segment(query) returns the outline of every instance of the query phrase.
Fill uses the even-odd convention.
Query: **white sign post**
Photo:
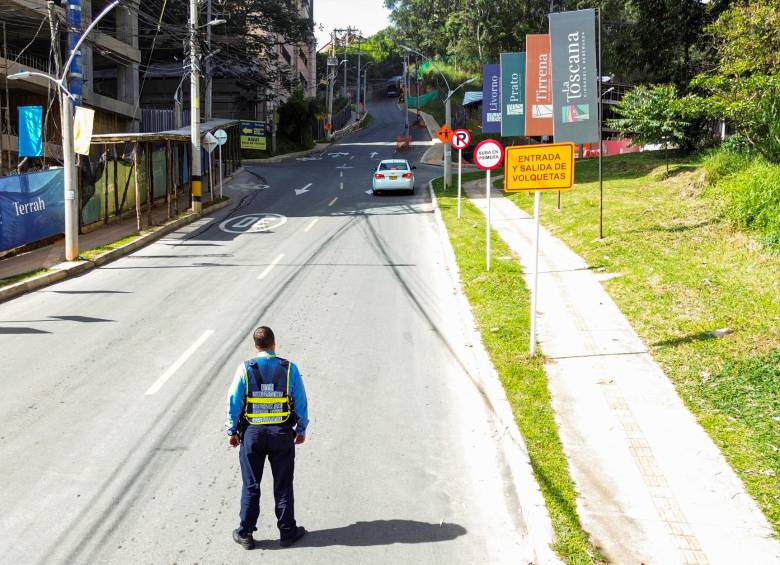
[[[218,142],[212,133],[208,132],[203,138],[202,143],[208,154],[209,185],[209,192],[211,200],[213,200],[213,183],[212,164],[211,155],[214,149],[218,146]]]
[[[491,170],[501,167],[504,157],[504,150],[500,142],[492,139],[485,139],[476,146],[474,154],[474,161],[478,168],[486,171],[486,214],[487,218],[486,227],[486,270],[490,271],[491,260]]]
[[[460,219],[461,215],[462,174],[462,150],[470,144],[471,140],[471,136],[469,131],[465,129],[457,129],[454,133],[451,139],[451,143],[452,147],[458,150],[458,184],[457,207],[457,218]]]
[[[223,176],[222,153],[222,147],[228,139],[228,135],[223,129],[219,129],[213,134],[219,146],[219,168],[220,190],[220,199],[224,198],[223,197]]]

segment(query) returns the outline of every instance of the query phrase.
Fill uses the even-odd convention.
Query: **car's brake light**
[[[380,180],[378,179],[383,179],[385,178],[384,174],[380,173],[376,173],[374,176],[374,178]]]
[[[407,179],[412,178],[412,176],[413,176],[411,172],[406,172],[408,173],[404,173],[402,176]]]

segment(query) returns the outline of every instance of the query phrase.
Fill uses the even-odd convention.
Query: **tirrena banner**
[[[540,35],[527,35],[526,40],[527,49],[526,68],[526,135],[533,136],[553,136],[552,66],[550,51],[550,37],[546,34]]]
[[[554,134],[556,142],[568,141],[578,144],[598,141],[600,136],[598,117],[598,107],[595,10],[591,9],[576,11],[549,14],[550,27],[552,63],[554,119]]]
[[[0,177],[0,252],[46,238],[64,231],[64,196],[63,189],[64,177],[62,168],[48,171]]]
[[[502,53],[500,57],[501,79],[501,97],[502,101],[501,136],[525,136],[525,53]]]
[[[482,116],[482,129],[483,133],[501,133],[501,89],[500,64],[488,64],[483,66],[483,93]]]

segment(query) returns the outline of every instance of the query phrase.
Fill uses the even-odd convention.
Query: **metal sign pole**
[[[491,170],[486,170],[486,189],[487,211],[486,238],[486,270],[490,271],[491,265],[491,185]]]
[[[530,342],[530,355],[533,357],[536,353],[536,327],[538,288],[539,260],[539,242],[540,220],[540,192],[535,190],[534,203],[534,220],[535,224],[534,228],[535,232],[534,249],[534,279],[532,289],[531,319]]]
[[[219,150],[219,164],[220,186],[220,199],[224,198],[223,197],[223,174],[222,151],[222,146],[220,143]]]
[[[461,215],[461,205],[462,183],[462,149],[458,149],[458,185],[457,208],[457,218],[460,219]]]

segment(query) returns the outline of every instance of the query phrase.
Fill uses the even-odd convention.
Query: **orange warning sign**
[[[449,144],[452,138],[453,134],[453,130],[448,127],[450,126],[444,125],[437,132],[437,136],[440,141],[444,144]]]
[[[327,123],[324,126],[324,128],[326,131],[330,131],[332,129],[332,125],[331,123]]]

